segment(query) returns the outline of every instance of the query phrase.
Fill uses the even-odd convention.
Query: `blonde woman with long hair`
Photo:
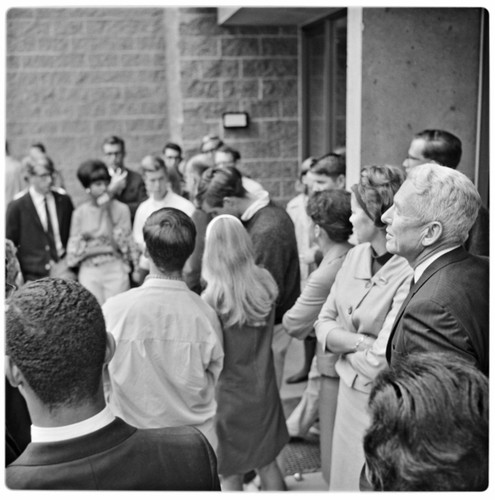
[[[224,214],[213,219],[207,227],[205,251],[203,259],[202,276],[207,284],[202,297],[217,313],[222,323],[224,336],[224,367],[219,379],[216,392],[217,402],[216,429],[219,443],[217,451],[218,467],[223,490],[243,490],[243,474],[254,469],[259,474],[262,490],[285,490],[286,486],[281,472],[275,459],[289,439],[275,375],[271,346],[276,301],[278,294],[276,282],[268,271],[255,264],[254,253],[249,235],[238,218]]]

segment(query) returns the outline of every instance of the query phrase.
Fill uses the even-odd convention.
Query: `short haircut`
[[[144,240],[150,257],[153,262],[161,272],[166,273],[181,271],[185,263],[193,251],[195,246],[196,230],[194,223],[190,217],[180,210],[173,208],[162,208],[152,213],[145,222],[143,229]]]
[[[40,152],[45,153],[46,153],[46,148],[43,143],[40,142],[36,142],[32,144],[31,143],[30,148],[34,148],[39,150]]]
[[[104,162],[96,159],[89,159],[91,160],[84,161],[79,167],[77,171],[77,176],[84,188],[89,188],[92,183],[100,181],[111,182],[111,177],[107,167]]]
[[[364,436],[364,448],[369,480],[376,491],[482,491],[488,487],[488,409],[489,401],[488,378],[472,364],[450,352],[412,354],[399,360],[397,364],[380,372],[373,383],[369,400],[371,424]]]
[[[44,278],[26,284],[13,294],[7,302],[6,313],[6,352],[21,371],[32,390],[43,403],[53,409],[66,406],[76,406],[95,397],[100,386],[106,348],[106,331],[104,319],[101,309],[95,297],[75,280],[65,280],[57,278]]]
[[[415,134],[414,138],[424,139],[425,145],[423,152],[423,157],[429,160],[433,160],[440,165],[455,169],[460,162],[462,154],[462,144],[459,138],[453,134],[447,131],[436,129],[427,129]]]
[[[442,240],[453,245],[463,244],[469,236],[469,231],[476,220],[481,203],[481,198],[476,188],[472,182],[465,174],[453,169],[435,164],[422,164],[410,170],[406,179],[412,183],[418,196],[413,204],[422,224],[438,220],[443,226]]]
[[[174,150],[178,152],[180,157],[182,156],[182,149],[178,144],[171,142],[167,142],[163,148],[162,151],[164,154],[166,149],[170,149]]]
[[[121,147],[121,151],[125,153],[125,143],[123,139],[117,136],[113,135],[106,137],[103,142],[103,147],[107,144],[112,145],[120,145]]]
[[[329,153],[317,159],[315,163],[311,166],[310,171],[315,174],[328,176],[329,177],[335,178],[341,175],[346,175],[346,168],[345,157],[338,154],[333,153]]]
[[[319,225],[327,234],[331,240],[338,243],[347,241],[353,232],[353,227],[350,221],[351,213],[350,193],[344,190],[338,189],[330,189],[312,193],[309,197],[306,208],[308,215],[314,223]]]
[[[371,165],[362,168],[359,182],[353,190],[360,197],[366,208],[367,213],[373,221],[376,227],[382,228],[386,226],[381,219],[382,215],[393,205],[393,200],[394,196],[404,181],[405,177],[404,171],[399,167],[388,165]]]
[[[53,161],[49,156],[44,153],[39,154],[41,155],[35,158],[31,157],[27,157],[25,161],[25,167],[27,174],[31,176],[35,175],[35,166],[43,165],[52,175],[55,171],[55,167]]]
[[[221,138],[215,135],[207,135],[202,138],[201,142],[201,146],[200,148],[201,152],[206,153],[213,151],[217,149],[224,144]]]
[[[168,171],[164,161],[160,156],[156,155],[146,155],[141,162],[141,171],[144,175],[147,172],[156,172],[162,170],[168,175]]]
[[[240,161],[241,157],[239,151],[225,144],[220,145],[215,151],[216,152],[221,152],[226,153],[231,155],[234,162]]]
[[[200,204],[206,201],[212,207],[223,207],[224,197],[245,197],[247,193],[242,183],[242,174],[234,167],[226,167],[220,169],[216,168],[212,168],[205,171],[202,176],[198,188],[197,200]]]

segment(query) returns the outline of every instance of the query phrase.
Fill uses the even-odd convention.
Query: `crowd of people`
[[[488,487],[489,247],[488,212],[471,180],[456,169],[463,153],[460,139],[445,130],[425,130],[413,136],[404,165],[363,165],[358,182],[346,189],[345,148],[302,162],[296,183],[298,194],[284,208],[273,201],[261,182],[244,173],[240,153],[214,135],[203,138],[198,153],[184,160],[180,145],[168,141],[160,154],[145,155],[138,171],[125,166],[125,140],[113,135],[103,141],[101,158],[82,162],[76,176],[87,194],[87,200],[75,207],[44,144],[35,143],[24,160],[7,168],[6,249],[6,485],[14,489],[211,490],[242,491],[248,479],[258,475],[262,490],[283,491],[287,488],[278,456],[286,445],[311,433],[319,435],[322,475],[331,491],[406,490],[484,490]],[[289,342],[304,342],[302,368],[287,383],[307,381],[301,400],[291,414],[285,416],[280,394]]]

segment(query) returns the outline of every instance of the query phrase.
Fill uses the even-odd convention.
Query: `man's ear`
[[[433,221],[428,225],[426,229],[427,231],[425,235],[422,240],[423,246],[431,246],[439,241],[443,233],[443,227],[441,223],[437,221]]]
[[[115,340],[113,336],[110,332],[107,332],[106,341],[106,346],[104,364],[106,365],[110,362],[113,357],[115,352],[116,346]]]
[[[345,188],[346,178],[344,174],[340,174],[337,178],[336,185],[337,183],[338,189],[343,189]]]
[[[24,380],[22,373],[18,367],[10,357],[9,355],[5,355],[5,374],[9,382],[12,387],[18,387],[23,384]]]

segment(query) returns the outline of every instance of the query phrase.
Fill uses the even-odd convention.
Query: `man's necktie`
[[[50,255],[52,260],[56,262],[58,261],[58,253],[56,247],[54,233],[49,209],[48,206],[47,196],[44,200],[47,222],[47,228],[46,233],[48,237],[50,249]]]

